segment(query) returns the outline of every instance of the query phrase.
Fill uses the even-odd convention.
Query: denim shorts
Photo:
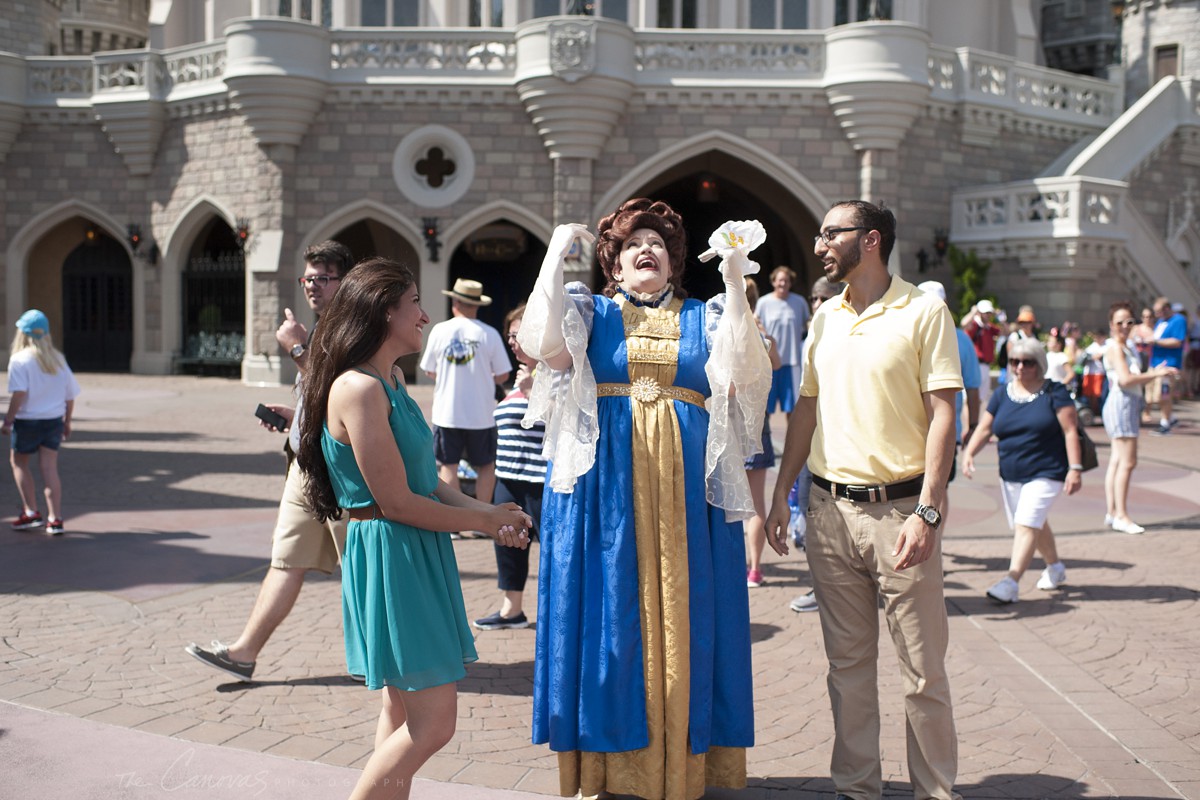
[[[14,419],[12,430],[12,449],[17,453],[27,455],[35,452],[42,447],[53,450],[59,450],[64,430],[64,421],[62,417],[53,419]]]

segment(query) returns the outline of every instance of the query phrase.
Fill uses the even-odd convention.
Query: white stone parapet
[[[164,99],[166,91],[165,71],[161,54],[145,51],[124,51],[94,54],[92,108],[106,135],[133,175],[150,174],[166,118]]]
[[[928,48],[928,78],[934,101],[962,106],[963,110],[963,139],[969,143],[990,145],[1003,129],[1021,120],[1054,126],[1062,136],[1072,138],[1102,129],[1115,120],[1122,110],[1121,84],[1023,63],[1009,57],[963,48],[954,49],[935,45]]]
[[[1072,176],[1036,179],[954,192],[952,199],[952,218],[951,241],[963,247],[974,244],[1028,241],[1045,238],[1074,238],[1083,236],[1124,241],[1125,235],[1120,228],[1120,212],[1129,185],[1123,182]]]
[[[232,101],[245,117],[260,146],[269,151],[276,146],[291,148],[297,147],[326,99],[330,70],[330,39],[328,30],[308,23],[276,18],[232,20],[225,29],[227,55],[224,77]]]
[[[517,55],[515,80],[518,93],[551,158],[598,158],[635,89],[634,32],[626,25],[606,19],[571,16],[542,18],[519,25],[516,32]]]
[[[930,95],[927,67],[930,37],[926,30],[910,23],[872,22],[839,26],[826,33],[827,58],[823,80],[826,94],[844,133],[856,150],[896,150]]]
[[[818,31],[787,33],[764,32],[676,30],[639,31],[635,36],[635,55],[639,86],[647,86],[740,81],[797,83],[821,81],[825,70],[825,33]]]
[[[587,110],[606,118],[623,108],[632,92],[702,94],[705,103],[777,104],[780,92],[825,93],[856,149],[895,148],[922,108],[944,106],[960,109],[963,141],[989,145],[1005,129],[1036,129],[1038,133],[1068,139],[1099,132],[1120,113],[1121,85],[1035,66],[991,53],[930,45],[926,30],[904,22],[870,22],[839,26],[823,31],[637,30],[605,18],[571,16],[534,19],[514,29],[451,28],[330,30],[302,21],[278,18],[235,19],[226,28],[227,39],[161,51],[98,55],[90,58],[28,57],[26,107],[44,115],[57,111],[62,121],[86,121],[94,100],[140,88],[165,102],[170,116],[198,113],[233,103],[242,108],[263,145],[296,145],[331,88],[344,98],[371,98],[382,93],[420,93],[489,100],[520,87],[546,116],[558,86],[570,85],[581,98],[593,86],[596,103]],[[562,61],[577,57],[593,58],[591,73],[578,72]],[[594,123],[584,153],[607,135]],[[596,30],[595,42],[563,33]],[[550,69],[553,47],[560,70]],[[594,47],[590,53],[573,52],[575,46]]]
[[[516,50],[515,35],[513,31],[475,28],[447,29],[434,30],[384,29],[366,31],[362,29],[333,31],[331,36],[333,80],[342,83],[373,79],[422,77],[428,79],[436,75],[438,79],[462,75],[477,79],[485,76],[512,80],[516,70]]]

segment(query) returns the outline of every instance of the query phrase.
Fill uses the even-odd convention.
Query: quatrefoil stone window
[[[417,161],[415,168],[417,173],[425,178],[429,186],[436,189],[442,187],[448,177],[452,176],[457,168],[454,161],[446,157],[443,148],[434,146],[430,148],[424,158]]]
[[[475,168],[474,153],[465,138],[452,129],[437,125],[428,125],[413,131],[402,139],[393,156],[393,178],[402,193],[415,204],[427,208],[441,208],[456,202],[468,191],[473,180]]]

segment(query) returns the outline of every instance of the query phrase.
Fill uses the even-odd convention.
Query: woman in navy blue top
[[[1019,582],[1037,550],[1047,563],[1036,587],[1046,590],[1055,589],[1065,582],[1065,568],[1059,558],[1047,517],[1052,502],[1064,490],[1071,495],[1080,489],[1082,469],[1077,417],[1074,404],[1065,386],[1045,378],[1047,363],[1044,347],[1034,338],[1013,341],[1009,354],[1009,367],[1014,375],[1003,391],[994,392],[963,455],[962,472],[970,479],[975,471],[974,456],[995,435],[997,439],[1002,495],[1008,519],[1014,530],[1014,542],[1008,574],[988,590],[987,596],[997,603],[1010,604],[1018,600]]]

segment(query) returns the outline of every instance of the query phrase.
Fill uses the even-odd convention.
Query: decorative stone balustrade
[[[368,74],[375,78],[388,75],[432,77],[435,72],[437,76],[462,75],[513,78],[516,67],[515,33],[509,31],[470,29],[439,29],[431,31],[381,30],[366,34],[361,30],[332,32],[331,56],[334,81],[341,82],[360,80]]]
[[[820,32],[789,34],[754,32],[725,32],[705,31],[702,37],[695,31],[643,31],[635,34],[635,59],[641,85],[655,85],[680,80],[702,81],[747,79],[758,81],[820,81],[825,68],[825,35]]]
[[[777,102],[779,89],[826,93],[855,148],[894,147],[903,137],[912,116],[928,103],[959,106],[964,141],[990,145],[1004,129],[1025,124],[1044,134],[1069,138],[1097,132],[1113,121],[1120,110],[1120,86],[1103,81],[1046,69],[990,53],[929,45],[926,32],[903,23],[875,23],[785,34],[770,31],[632,30],[613,21],[558,17],[556,25],[612,24],[626,29],[612,41],[621,41],[623,64],[597,64],[595,77],[608,77],[650,93],[700,91],[712,102],[731,96],[740,103]],[[90,58],[25,58],[25,108],[82,112],[104,103],[162,101],[170,114],[182,114],[222,107],[228,102],[250,111],[251,126],[265,133],[264,143],[294,146],[329,88],[350,96],[410,89],[468,92],[514,91],[521,79],[517,39],[551,35],[546,18],[523,24],[517,29],[326,29],[293,20],[265,19],[234,20],[226,31],[227,39],[169,50],[96,54]],[[611,83],[603,93],[608,115],[623,107],[625,90]],[[1200,109],[1200,91],[1189,100]]]
[[[1076,177],[1038,179],[956,192],[952,200],[952,241],[966,245],[975,242],[1028,239],[1046,236],[1080,235],[1121,238],[1119,223],[1120,208],[1127,190],[1127,183]]]
[[[1122,110],[1122,89],[1120,85],[1101,80],[1022,63],[1008,57],[962,48],[956,49],[931,45],[928,57],[928,77],[934,101],[964,105],[964,140],[970,143],[991,144],[1003,127],[1017,118],[1024,118],[1057,126],[1064,136],[1075,137],[1083,133],[1101,130],[1115,120]]]
[[[976,250],[987,257],[1016,256],[1033,279],[1053,280],[1094,276],[1109,264],[1129,237],[1123,224],[1124,204],[1129,185],[1123,182],[1079,177],[1056,177],[957,191],[952,196],[952,224],[950,238],[959,247]]]
[[[226,52],[224,40],[183,47],[164,53],[164,66],[171,90],[203,84],[219,84],[224,75],[226,63]]]

